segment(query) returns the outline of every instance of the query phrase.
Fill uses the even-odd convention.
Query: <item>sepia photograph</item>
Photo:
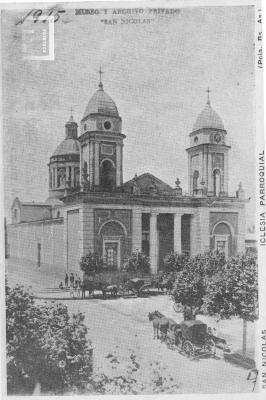
[[[266,242],[265,181],[262,103],[262,14],[260,1],[212,1],[133,2],[21,3],[1,4],[1,65],[3,212],[2,224],[4,233],[2,286],[5,299],[2,305],[2,396],[123,395],[198,395],[216,394],[261,396],[266,387],[266,320],[262,296],[265,273],[262,268]]]

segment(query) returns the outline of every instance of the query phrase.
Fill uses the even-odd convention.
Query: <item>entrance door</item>
[[[120,269],[120,255],[119,242],[109,241],[105,241],[104,244],[104,256],[106,264],[107,267],[116,268]]]
[[[228,240],[227,235],[215,235],[215,250],[219,250],[217,251],[222,252],[226,255],[225,256],[226,260],[228,257]]]

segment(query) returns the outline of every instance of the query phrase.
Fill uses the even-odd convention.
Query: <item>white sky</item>
[[[252,6],[238,7],[203,7],[184,9],[175,16],[153,16],[154,21],[148,25],[104,25],[100,21],[104,16],[74,15],[74,10],[69,10],[62,20],[55,24],[55,61],[30,61],[22,58],[21,25],[14,26],[17,14],[9,12],[2,15],[3,29],[2,41],[3,63],[4,148],[6,215],[15,196],[25,201],[44,201],[48,196],[48,166],[49,158],[64,136],[64,125],[69,117],[70,107],[74,107],[74,118],[79,123],[89,99],[97,89],[99,64],[104,71],[103,80],[105,90],[115,101],[123,121],[123,132],[127,137],[124,143],[124,181],[132,178],[135,173],[149,172],[173,186],[176,177],[180,177],[182,190],[187,191],[187,155],[185,149],[188,145],[188,136],[198,115],[205,106],[207,86],[211,89],[211,103],[222,119],[228,133],[226,142],[233,147],[229,154],[229,192],[234,195],[238,184],[241,180],[247,196],[253,198],[248,208],[248,222],[253,218],[255,190],[255,158],[254,37],[253,26],[254,10]]]

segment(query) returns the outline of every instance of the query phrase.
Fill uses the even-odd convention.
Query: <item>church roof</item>
[[[56,149],[52,156],[52,157],[61,155],[74,154],[80,154],[80,144],[78,140],[71,138],[67,138],[63,140]]]
[[[172,187],[153,175],[149,173],[145,173],[143,174],[135,177],[127,182],[123,185],[125,192],[131,192],[131,188],[132,188],[134,184],[138,187],[140,193],[138,194],[148,194],[151,192],[155,193],[159,195],[171,195],[171,197],[174,193],[174,189]]]
[[[193,131],[199,130],[200,129],[209,128],[220,129],[224,130],[224,126],[222,120],[215,110],[212,107],[210,103],[209,93],[209,89],[207,90],[208,94],[208,97],[207,102],[204,108],[199,115],[193,127]]]
[[[101,82],[99,85],[99,89],[97,90],[89,101],[85,110],[83,117],[84,118],[91,114],[95,114],[99,113],[108,116],[120,117],[119,116],[118,110],[115,103],[109,95],[103,90],[103,86]]]

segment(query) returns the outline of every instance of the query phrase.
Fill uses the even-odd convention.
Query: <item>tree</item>
[[[199,311],[203,304],[203,299],[206,294],[208,280],[225,264],[225,258],[222,253],[214,252],[206,252],[205,254],[196,256],[196,257],[188,259],[184,264],[183,268],[176,274],[176,278],[174,284],[174,289],[172,295],[173,300],[177,303],[180,303],[184,306],[190,306],[191,314],[195,313],[196,309]]]
[[[21,286],[17,285],[13,290],[6,286],[6,316],[7,364],[7,388],[9,394],[28,394],[32,392],[36,384],[40,384],[43,392],[61,393],[70,390],[81,390],[86,384],[92,373],[92,363],[91,344],[87,337],[87,327],[83,324],[84,316],[80,312],[70,317],[66,306],[62,304],[51,304],[36,305],[32,295]]]
[[[173,252],[166,256],[166,257],[164,260],[164,268],[166,272],[178,272],[183,268],[187,261],[188,261],[189,257],[187,254],[181,254]]]
[[[132,253],[127,262],[124,266],[124,270],[128,272],[139,273],[137,272],[145,273],[149,273],[150,269],[150,260],[148,256],[147,256],[143,253],[137,251]]]
[[[235,257],[230,258],[208,283],[207,291],[204,300],[204,307],[210,315],[219,314],[221,318],[229,318],[233,316],[237,316],[243,319],[243,354],[246,354],[246,329],[247,321],[252,321],[256,320],[258,316],[258,284],[257,261],[255,257],[242,254]]]
[[[82,257],[80,261],[80,268],[87,276],[94,275],[95,273],[99,273],[102,271],[103,265],[103,261],[102,259],[97,253],[93,252],[89,252],[87,255]]]

